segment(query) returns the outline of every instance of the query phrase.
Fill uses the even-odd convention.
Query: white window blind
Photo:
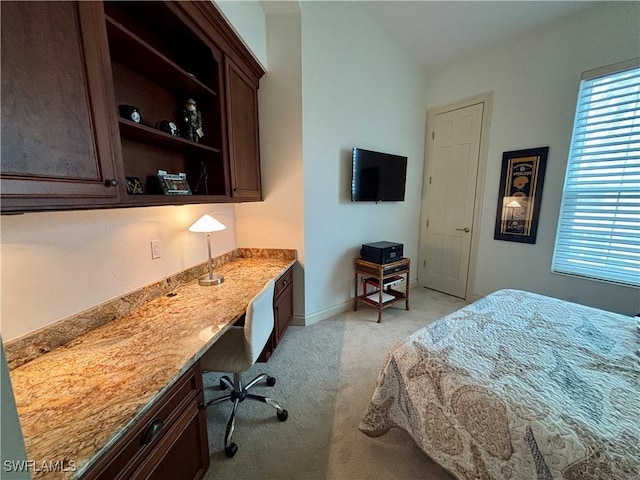
[[[588,72],[584,75],[580,87],[557,233],[552,271],[636,286],[640,286],[640,65],[637,59],[622,66],[618,65],[604,71]]]

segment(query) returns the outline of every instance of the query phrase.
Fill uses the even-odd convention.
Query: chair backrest
[[[275,283],[272,279],[265,286],[249,303],[246,313],[244,330],[245,342],[245,349],[253,364],[256,361],[270,337],[274,326],[274,315],[273,304]]]

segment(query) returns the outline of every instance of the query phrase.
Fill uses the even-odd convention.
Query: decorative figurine
[[[201,113],[198,109],[194,99],[188,99],[183,110],[183,124],[184,122],[183,134],[184,138],[198,143],[204,135],[202,127],[202,120]]]
[[[173,121],[167,120],[163,120],[158,123],[158,129],[173,136],[177,136],[181,133],[180,132],[177,126]]]
[[[138,108],[134,106],[128,105],[119,105],[119,112],[120,116],[136,123],[142,123],[142,117]]]

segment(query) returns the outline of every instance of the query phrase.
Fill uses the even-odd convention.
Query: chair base
[[[288,417],[288,412],[284,409],[274,400],[269,397],[251,394],[249,391],[252,387],[265,380],[268,386],[275,386],[275,378],[269,376],[265,373],[260,374],[244,386],[243,385],[240,373],[233,373],[233,383],[228,376],[221,377],[220,382],[221,389],[231,388],[232,390],[230,394],[215,398],[205,403],[204,408],[227,401],[233,402],[233,407],[227,422],[224,441],[225,445],[225,453],[227,457],[232,458],[237,452],[238,448],[236,444],[232,442],[232,438],[235,428],[235,421],[238,405],[245,400],[251,400],[265,403],[277,410],[277,418],[281,421],[286,421]]]

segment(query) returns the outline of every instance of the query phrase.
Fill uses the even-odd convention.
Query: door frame
[[[467,278],[465,300],[472,301],[480,297],[473,294],[475,285],[480,232],[481,234],[480,223],[482,212],[488,152],[490,126],[492,116],[494,91],[490,91],[447,104],[427,109],[427,119],[423,185],[421,202],[420,237],[422,237],[428,216],[429,205],[424,206],[427,200],[428,180],[431,173],[431,164],[429,160],[432,156],[433,143],[432,134],[434,132],[436,115],[482,103],[483,107],[476,187],[472,226],[472,234],[469,263]],[[423,254],[422,241],[419,239],[419,261],[424,261]]]

